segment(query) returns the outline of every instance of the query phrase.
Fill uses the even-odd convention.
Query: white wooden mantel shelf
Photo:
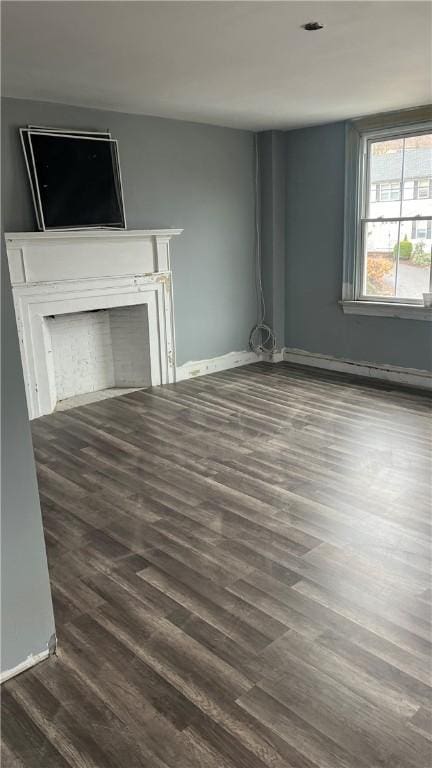
[[[138,274],[170,271],[169,243],[172,237],[182,233],[183,229],[112,230],[108,228],[95,230],[68,230],[44,232],[18,232],[5,234],[11,280],[13,286],[34,282],[48,282],[97,277],[116,277],[131,274]]]
[[[106,237],[110,239],[117,238],[137,238],[158,236],[167,237],[181,234],[184,229],[174,229],[172,228],[160,229],[129,230],[106,228],[88,230],[82,229],[56,230],[41,232],[22,232],[6,233],[4,238],[16,241],[27,242],[57,240],[68,239],[72,238],[96,239],[100,240]]]

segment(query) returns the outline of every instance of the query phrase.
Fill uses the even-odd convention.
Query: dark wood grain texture
[[[432,761],[431,727],[430,538],[430,400],[426,395],[320,371],[262,363],[165,387],[137,392],[41,418],[32,427],[59,644],[56,656],[2,686],[2,751],[4,766],[43,768],[430,768]]]

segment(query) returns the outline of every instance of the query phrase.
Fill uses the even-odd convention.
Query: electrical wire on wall
[[[276,348],[276,340],[274,332],[269,325],[265,323],[266,309],[262,280],[261,249],[261,213],[260,196],[259,173],[258,135],[255,133],[255,253],[256,257],[255,272],[258,312],[257,324],[252,328],[249,338],[249,348],[258,355],[265,354],[272,354]]]

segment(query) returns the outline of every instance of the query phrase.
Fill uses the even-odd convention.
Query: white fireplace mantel
[[[32,282],[51,282],[61,280],[170,271],[169,244],[171,237],[182,233],[182,229],[122,230],[100,229],[102,230],[72,230],[57,232],[5,233],[12,286]]]
[[[55,409],[57,400],[51,339],[46,318],[57,315],[146,304],[148,315],[149,349],[151,364],[151,385],[175,382],[175,350],[174,317],[170,260],[170,239],[182,233],[180,229],[133,230],[129,231],[101,229],[34,233],[9,233],[5,235],[30,418],[34,418],[51,412]]]

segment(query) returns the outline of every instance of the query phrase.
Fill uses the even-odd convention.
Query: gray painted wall
[[[184,228],[184,233],[173,241],[172,256],[176,326],[177,364],[212,357],[236,350],[246,349],[250,330],[256,319],[256,300],[254,280],[254,161],[253,134],[248,132],[170,120],[15,99],[2,99],[2,126],[5,144],[3,167],[5,182],[4,230],[19,231],[35,229],[32,205],[17,128],[30,123],[66,127],[109,129],[118,140],[128,228],[167,227]]]
[[[45,651],[50,638],[55,631],[37,485],[16,326],[6,260],[3,252],[2,265],[2,481],[1,556],[1,672],[9,670],[26,660],[29,655]]]
[[[352,316],[344,315],[337,302],[341,299],[343,251],[344,184],[345,148],[345,122],[286,132],[286,311],[285,344],[289,347],[360,361],[376,362],[428,370],[432,361],[431,326],[428,322],[395,318]]]
[[[286,306],[285,287],[286,244],[285,239],[286,228],[285,169],[285,133],[278,131],[269,131],[259,134],[258,138],[261,236],[262,281],[266,305],[266,321],[273,329],[276,339],[277,349],[284,347]]]
[[[67,127],[109,128],[119,143],[128,227],[133,228],[162,227],[184,227],[184,234],[173,241],[173,261],[178,363],[210,357],[247,347],[249,331],[256,318],[256,302],[254,282],[254,166],[253,137],[251,133],[173,121],[11,99],[2,99],[2,177],[3,231],[23,231],[35,229],[33,212],[17,128],[30,123]],[[2,670],[8,670],[25,660],[30,653],[36,654],[46,649],[54,624],[39,502],[14,313],[4,250],[2,241],[3,309],[3,443],[2,576]]]

